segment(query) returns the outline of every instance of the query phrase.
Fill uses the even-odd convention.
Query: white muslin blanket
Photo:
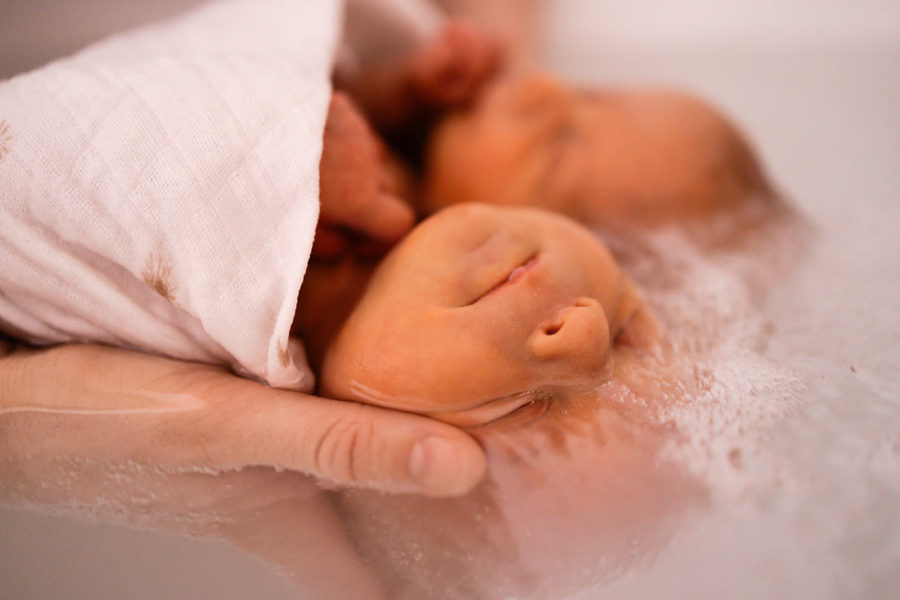
[[[228,364],[237,371],[286,389],[310,390],[314,380],[297,345],[289,342],[289,332],[309,256],[318,214],[318,167],[330,92],[330,73],[340,29],[340,0],[226,0],[208,5],[179,19],[112,38],[68,58],[0,84],[0,328],[37,344],[89,340],[150,351],[178,358]]]

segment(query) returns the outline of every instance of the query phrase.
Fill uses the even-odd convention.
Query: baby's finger
[[[375,194],[369,201],[359,206],[357,210],[349,211],[341,215],[340,224],[353,230],[378,240],[389,242],[397,241],[402,237],[413,227],[415,216],[411,207],[398,197],[381,192]]]
[[[380,158],[378,172],[378,189],[385,193],[393,195],[411,202],[415,193],[415,178],[411,168],[390,152],[385,151]]]
[[[412,82],[416,91],[425,101],[438,106],[450,106],[464,102],[473,96],[477,91],[498,69],[502,61],[501,47],[496,40],[470,22],[460,20],[450,22],[435,43],[424,52],[416,57],[411,68]]]

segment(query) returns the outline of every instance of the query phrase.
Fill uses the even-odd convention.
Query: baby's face
[[[707,105],[684,95],[668,92],[588,91],[567,86],[547,76],[541,75],[496,82],[472,108],[445,119],[432,136],[427,154],[425,197],[426,207],[432,211],[456,202],[474,201],[495,204],[541,206],[588,222],[608,224],[661,222],[676,218],[701,216],[733,207],[754,194],[768,190],[752,151],[734,127]]]
[[[527,405],[538,409],[530,392],[552,391],[558,387],[589,386],[609,378],[611,356],[621,348],[648,345],[654,342],[655,328],[648,309],[634,286],[595,235],[565,217],[533,209],[462,205],[441,211],[421,224],[390,253],[375,273],[366,292],[328,350],[321,366],[321,393],[331,397],[352,399],[431,415],[459,425],[475,425],[493,421]]]

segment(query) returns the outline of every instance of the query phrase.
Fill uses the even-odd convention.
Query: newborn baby
[[[661,91],[593,90],[569,86],[551,76],[538,74],[494,81],[471,108],[454,113],[439,124],[429,140],[424,173],[423,209],[429,212],[456,202],[483,202],[496,204],[541,206],[589,223],[606,225],[655,224],[675,219],[707,216],[743,206],[751,200],[773,195],[750,147],[733,125],[706,104],[683,94]]]
[[[610,379],[615,371],[654,348],[660,334],[650,311],[632,281],[621,271],[607,249],[594,234],[565,217],[535,209],[466,204],[442,210],[416,227],[375,269],[354,307],[336,305],[320,284],[335,286],[337,266],[309,270],[302,289],[296,327],[308,343],[313,363],[320,365],[320,393],[329,397],[352,400],[426,414],[457,425],[474,426],[498,420],[525,407],[540,412],[547,399],[564,390],[589,388]],[[346,319],[324,319],[313,307],[316,303],[332,306],[331,315],[350,312]]]

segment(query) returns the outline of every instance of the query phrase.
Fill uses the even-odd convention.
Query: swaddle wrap
[[[228,0],[208,5],[177,20],[112,38],[68,58],[0,84],[0,327],[37,344],[91,340],[187,359],[228,364],[239,372],[284,388],[310,390],[314,381],[297,343],[289,343],[289,333],[318,218],[318,168],[330,92],[330,71],[340,26],[341,7],[339,0]]]

